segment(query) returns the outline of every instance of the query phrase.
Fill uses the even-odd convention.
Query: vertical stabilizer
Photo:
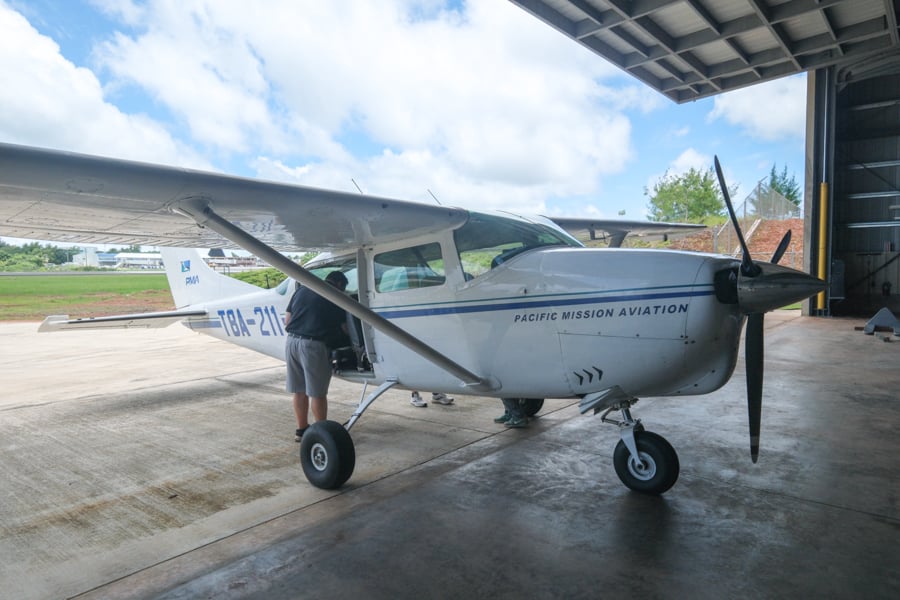
[[[258,287],[216,272],[207,265],[199,251],[192,249],[171,248],[161,247],[160,251],[162,256],[168,281],[176,308],[200,304],[233,296],[238,296],[261,291]]]

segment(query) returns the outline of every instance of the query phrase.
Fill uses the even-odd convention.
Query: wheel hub
[[[321,443],[315,443],[310,449],[310,457],[312,465],[317,471],[323,471],[327,468],[328,460],[327,450],[325,448]]]
[[[656,466],[655,462],[650,455],[645,452],[639,452],[640,462],[637,461],[631,456],[628,461],[628,469],[632,476],[642,481],[649,481],[656,475]]]

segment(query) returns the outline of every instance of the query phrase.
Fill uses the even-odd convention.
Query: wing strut
[[[203,227],[207,227],[272,265],[338,306],[417,353],[437,366],[463,381],[464,385],[475,391],[487,392],[498,388],[492,382],[473,373],[391,322],[328,284],[277,251],[215,213],[207,204],[188,206],[181,204],[175,211],[186,215]]]

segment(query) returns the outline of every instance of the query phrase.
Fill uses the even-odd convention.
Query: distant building
[[[112,253],[96,253],[96,259],[98,264],[93,266],[97,266],[111,268],[115,268],[117,264],[116,254]]]
[[[110,253],[97,252],[96,247],[85,246],[80,253],[73,255],[72,259],[72,263],[78,266],[85,267],[101,267],[112,268],[116,267],[117,262],[114,254]]]
[[[99,267],[99,265],[96,248],[90,247],[84,247],[82,252],[75,254],[72,258],[73,264],[84,267],[86,266],[91,267]]]
[[[237,256],[225,257],[214,257],[204,257],[205,262],[212,268],[246,267],[255,267],[259,266],[259,261],[255,256],[241,257]]]
[[[155,269],[162,268],[163,264],[161,254],[157,253],[131,253],[121,252],[115,255],[117,268],[126,268]]]

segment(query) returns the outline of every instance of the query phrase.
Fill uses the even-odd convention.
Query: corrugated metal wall
[[[835,129],[832,268],[833,276],[843,274],[844,299],[833,297],[830,308],[833,314],[851,314],[859,316],[869,316],[885,305],[897,314],[900,309],[900,74],[878,76],[838,87]]]

